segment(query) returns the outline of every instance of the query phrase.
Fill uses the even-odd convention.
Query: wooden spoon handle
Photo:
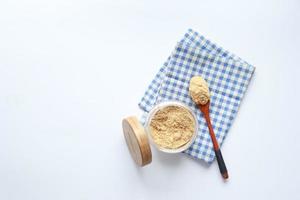
[[[222,156],[221,150],[219,149],[214,151],[216,152],[215,153],[219,168],[220,172],[221,173],[223,178],[226,179],[228,179],[228,174],[226,166]]]
[[[215,153],[219,168],[220,172],[221,173],[223,178],[226,179],[228,178],[228,174],[226,166],[220,149],[214,132],[211,122],[209,114],[209,103],[205,104],[207,105],[199,105],[199,107],[203,114],[207,124],[211,138],[213,145]]]

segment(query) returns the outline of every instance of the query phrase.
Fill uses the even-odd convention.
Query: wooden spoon
[[[226,166],[222,156],[222,154],[213,129],[210,118],[209,113],[209,108],[210,102],[209,98],[210,98],[209,90],[208,86],[206,82],[202,77],[198,76],[195,76],[191,79],[190,84],[189,91],[190,95],[193,100],[197,105],[203,114],[207,124],[214,149],[219,168],[221,174],[224,179],[228,179],[228,174]]]

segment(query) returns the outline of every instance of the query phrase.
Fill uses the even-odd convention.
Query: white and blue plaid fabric
[[[146,113],[141,121],[145,120],[145,117],[155,104],[163,101],[172,100],[176,100],[182,102],[191,107],[198,119],[199,125],[199,129],[197,137],[195,141],[189,149],[184,152],[194,158],[201,159],[209,163],[213,161],[215,156],[211,140],[205,120],[201,113],[192,100],[189,95],[188,89],[190,80],[193,76],[198,75],[202,76],[208,83],[211,94],[210,114],[214,130],[218,141],[221,146],[236,115],[242,99],[245,93],[255,68],[240,58],[218,46],[191,29],[189,29],[182,40],[177,44],[171,55],[163,65],[149,86],[138,106]]]

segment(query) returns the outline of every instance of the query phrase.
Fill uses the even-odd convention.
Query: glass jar
[[[176,101],[165,101],[160,103],[159,103],[152,108],[148,115],[147,120],[146,118],[145,129],[146,131],[151,144],[154,146],[159,150],[163,152],[170,153],[178,153],[184,151],[190,147],[192,145],[196,138],[198,129],[198,122],[196,116],[192,110],[186,105],[180,102]],[[195,126],[193,134],[189,141],[187,143],[180,147],[175,149],[166,148],[162,147],[155,143],[151,133],[150,124],[153,118],[158,111],[170,106],[174,106],[182,108],[189,112],[193,118]]]

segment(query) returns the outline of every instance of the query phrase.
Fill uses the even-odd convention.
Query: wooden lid
[[[144,166],[152,162],[152,155],[148,139],[144,128],[141,124],[136,117],[132,116],[124,119],[123,119],[122,123],[124,136],[129,150],[132,157],[136,163],[140,166]]]

